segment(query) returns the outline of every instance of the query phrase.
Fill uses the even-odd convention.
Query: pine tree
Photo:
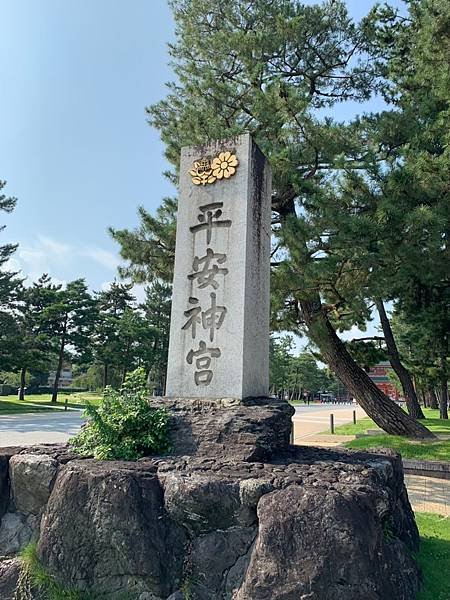
[[[22,288],[20,295],[21,299],[17,313],[18,340],[15,351],[15,367],[20,373],[19,398],[24,401],[25,393],[26,376],[28,371],[47,371],[54,356],[53,321],[54,317],[52,308],[57,300],[61,286],[52,283],[51,279],[47,274],[43,274],[32,286]]]
[[[398,102],[404,113],[414,118],[414,123],[400,172],[402,177],[398,186],[400,195],[415,198],[415,204],[410,214],[408,236],[408,259],[402,267],[405,292],[399,299],[398,307],[404,317],[419,334],[419,339],[427,340],[429,352],[434,361],[439,388],[439,398],[441,418],[448,419],[448,385],[450,362],[450,192],[448,183],[450,170],[450,74],[448,59],[450,52],[450,5],[442,0],[413,0],[410,10],[416,35],[413,40],[404,33],[402,51],[408,51],[410,58],[410,68],[403,69],[400,52],[392,66],[392,76],[395,86],[394,90],[403,90]]]
[[[65,288],[57,291],[55,295],[55,301],[42,311],[42,318],[46,320],[48,329],[47,330],[52,336],[57,357],[57,363],[52,395],[52,402],[57,403],[59,383],[64,361],[67,355],[67,348],[70,347],[72,356],[79,361],[88,361],[90,357],[93,330],[97,316],[95,303],[87,288],[84,278],[68,282]]]
[[[17,248],[17,244],[4,244],[0,246],[0,371],[5,370],[9,370],[14,367],[16,350],[19,343],[19,334],[15,314],[15,308],[18,298],[18,294],[21,284],[21,280],[17,277],[18,273],[5,268],[7,264]],[[10,213],[14,210],[17,200],[2,193],[7,182],[0,180],[0,212]],[[5,229],[5,225],[0,225],[0,232]]]
[[[167,369],[170,324],[171,298],[172,293],[171,286],[160,281],[153,281],[146,289],[146,300],[141,306],[148,324],[152,331],[152,341],[149,356],[149,379],[158,392],[162,393],[164,389],[165,377]]]
[[[342,1],[308,7],[292,0],[259,0],[256,4],[240,0],[230,3],[201,0],[172,0],[177,27],[177,41],[171,48],[177,83],[172,84],[168,98],[148,109],[150,122],[160,130],[168,158],[177,170],[181,147],[250,131],[271,162],[274,179],[274,234],[284,258],[274,257],[274,282],[284,307],[279,312],[285,327],[297,332],[306,327],[309,337],[320,349],[321,355],[371,417],[389,433],[422,437],[431,435],[423,426],[407,415],[379,390],[352,358],[336,333],[336,329],[364,323],[370,311],[363,293],[341,295],[339,287],[352,291],[360,278],[353,273],[351,257],[334,256],[334,247],[341,249],[365,227],[364,215],[353,200],[345,207],[336,222],[329,219],[336,193],[335,179],[339,172],[351,173],[368,171],[388,159],[393,150],[390,139],[379,145],[370,133],[388,127],[389,117],[364,117],[349,123],[336,123],[326,115],[337,102],[364,100],[383,85],[382,74],[386,57],[390,52],[390,38],[380,45],[375,12],[356,25],[351,20]],[[380,18],[395,25],[395,15],[382,14]],[[162,235],[150,224],[158,241]],[[361,282],[366,280],[362,269]]]
[[[119,268],[120,277],[129,278],[135,283],[153,282],[158,279],[170,283],[175,255],[176,211],[177,205],[175,199],[165,198],[153,217],[142,206],[138,211],[140,222],[140,227],[136,231],[109,229],[110,233],[114,240],[120,244],[120,254],[125,260],[129,261],[127,266]]]
[[[0,246],[0,309],[9,304],[11,295],[18,284],[16,277],[17,273],[5,270],[4,267],[7,262],[11,257],[17,248],[17,244],[5,244]],[[14,209],[18,200],[13,197],[7,197],[2,191],[6,184],[6,182],[0,180],[0,210],[10,214]],[[4,230],[6,226],[4,225],[0,225],[0,232]]]
[[[450,251],[449,246],[450,198],[448,182],[450,170],[450,119],[448,55],[450,50],[450,5],[440,0],[413,0],[409,5],[409,20],[397,20],[396,40],[387,67],[389,77],[384,86],[385,98],[397,107],[390,115],[391,134],[398,137],[398,159],[393,155],[382,171],[371,173],[371,182],[359,180],[352,190],[361,199],[376,198],[376,210],[372,212],[376,225],[371,247],[358,244],[359,255],[366,255],[372,267],[368,284],[379,310],[387,343],[391,334],[380,295],[395,301],[397,314],[413,338],[405,355],[414,367],[417,380],[424,380],[423,374],[434,372],[439,382],[441,415],[444,419],[447,414],[449,366]],[[409,411],[420,416],[412,382],[399,361],[400,356],[391,338],[390,358],[402,383],[407,399],[414,404]],[[433,403],[435,391],[430,389]]]
[[[160,375],[161,364],[165,365],[168,339],[167,312],[167,287],[156,282],[146,290],[147,298],[146,302],[139,306],[131,291],[134,284],[113,282],[108,290],[98,293],[96,298],[98,314],[94,337],[94,358],[103,368],[103,385],[121,386],[125,380],[127,373],[139,367],[144,368],[147,374]],[[170,309],[170,293],[168,299]]]
[[[121,352],[122,342],[119,337],[118,330],[118,324],[127,310],[131,308],[135,301],[135,297],[131,294],[132,284],[119,284],[114,281],[108,290],[96,293],[96,304],[98,312],[98,318],[95,329],[94,340],[94,357],[95,361],[103,366],[103,387],[106,387],[111,381],[111,376],[110,369],[120,365],[120,360],[119,356]]]
[[[446,290],[440,289],[428,290],[424,288],[417,289],[417,294],[414,301],[398,303],[395,308],[393,319],[393,328],[399,342],[399,346],[408,364],[410,369],[422,390],[427,394],[431,408],[439,408],[441,418],[448,419],[448,399],[447,384],[450,365],[448,349],[448,336],[450,329],[450,292],[448,286]]]

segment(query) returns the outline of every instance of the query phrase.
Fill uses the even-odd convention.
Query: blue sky
[[[17,209],[3,220],[8,224],[1,240],[18,241],[20,245],[14,259],[16,265],[33,279],[45,271],[63,282],[84,275],[90,286],[96,289],[114,278],[118,262],[117,247],[106,232],[108,226],[133,226],[137,223],[136,206],[142,203],[150,209],[156,208],[162,196],[174,193],[169,184],[160,173],[166,168],[158,135],[146,124],[144,107],[165,95],[164,82],[170,78],[166,42],[173,37],[173,24],[166,0],[135,0],[131,2],[102,0],[1,0],[0,37],[0,178],[8,180],[7,192],[18,197]]]
[[[4,219],[8,227],[1,235],[1,241],[20,242],[12,264],[33,280],[45,271],[61,282],[84,276],[92,289],[102,288],[115,277],[119,259],[116,245],[108,236],[107,227],[134,227],[137,223],[136,208],[140,204],[153,211],[163,196],[175,193],[161,173],[167,168],[158,134],[146,124],[144,107],[165,96],[165,82],[171,78],[166,44],[173,38],[173,22],[166,0],[0,0],[0,178],[8,180],[7,193],[18,197],[17,209]],[[374,3],[370,0],[349,0],[348,5],[353,16],[360,19]],[[349,107],[341,107],[339,116],[349,112]],[[379,107],[375,102],[367,107],[373,111]]]

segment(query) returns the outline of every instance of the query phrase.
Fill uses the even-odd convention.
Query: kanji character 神
[[[182,329],[185,330],[191,327],[191,331],[192,339],[195,339],[196,335],[196,330],[197,324],[201,324],[201,317],[199,316],[201,312],[201,307],[196,306],[183,312],[184,314],[188,318],[187,322],[182,326]],[[199,299],[190,296],[189,301],[190,304],[197,304]]]
[[[227,311],[226,307],[222,306],[217,306],[216,301],[216,294],[212,292],[210,295],[211,301],[211,307],[205,311],[202,312],[202,325],[204,329],[209,329],[210,333],[210,341],[214,341],[214,332],[220,328],[224,320]]]
[[[211,301],[211,306],[206,310],[202,311],[201,307],[196,306],[183,312],[188,319],[182,327],[183,331],[191,328],[191,334],[194,340],[196,336],[197,324],[201,323],[204,330],[205,329],[209,329],[210,335],[210,341],[214,341],[214,332],[220,328],[224,320],[227,311],[226,307],[217,305],[216,300],[216,295],[213,291],[210,295]],[[196,298],[190,296],[189,303],[195,305],[200,301]]]

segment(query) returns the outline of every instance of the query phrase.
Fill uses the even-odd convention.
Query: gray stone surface
[[[0,560],[0,598],[3,600],[14,600],[14,596],[21,569],[21,561],[17,558],[10,558],[12,559]]]
[[[167,380],[167,395],[171,397],[214,398],[243,398],[253,396],[268,396],[269,291],[270,217],[271,176],[269,167],[264,157],[248,134],[233,139],[204,146],[183,149],[181,159],[175,267]],[[239,161],[234,176],[203,186],[193,184],[190,172],[195,161],[204,157],[214,157],[224,151],[232,151]],[[192,327],[183,328],[191,317],[184,312],[201,307],[203,313],[211,308],[213,300],[210,294],[214,294],[217,307],[226,307],[226,313],[219,328],[213,331],[213,341],[208,323],[196,322],[195,338]],[[210,284],[204,285],[198,277],[187,278],[195,273],[195,257],[204,258],[208,248],[216,254],[226,255],[226,260],[219,262],[217,256],[210,261],[209,268],[227,269],[214,275],[215,287]],[[209,244],[206,230],[193,231],[189,229],[200,224],[198,217],[207,213],[199,209],[212,203],[221,204],[210,209],[214,214],[219,209],[223,213],[212,221],[225,221],[230,226],[212,227]],[[192,358],[192,365],[187,360],[190,350],[200,350],[200,341],[207,348],[219,349],[220,355],[211,358],[209,354]],[[195,372],[212,371],[212,378],[208,385],[201,385],[195,382]],[[196,365],[198,358],[211,364]],[[189,298],[196,298],[198,302],[189,302]],[[206,380],[206,375],[200,375],[201,379]]]
[[[198,453],[193,456],[149,457],[138,462],[108,462],[74,459],[70,453],[57,448],[47,448],[48,457],[58,462],[57,478],[45,507],[39,533],[38,554],[42,565],[63,584],[100,599],[158,600],[195,598],[199,600],[389,600],[413,600],[419,587],[419,573],[412,556],[419,544],[418,532],[405,490],[400,457],[388,452],[366,453],[293,447],[265,462],[243,461],[229,454],[222,457]],[[0,560],[0,575],[5,572],[6,587],[17,577],[17,563]],[[19,513],[8,513],[2,518],[20,525],[24,516]],[[44,457],[46,448],[40,447],[26,451]]]
[[[41,510],[48,500],[55,477],[58,466],[58,462],[54,459],[46,455],[20,454],[12,457],[9,462],[9,469],[11,484],[11,500],[16,510],[23,513],[38,515]]]
[[[37,539],[38,523],[38,518],[30,514],[28,517],[18,512],[8,512],[2,517],[0,525],[0,555],[7,556],[13,555],[18,553],[30,542]]]
[[[233,399],[188,399],[152,398],[151,402],[153,406],[166,408],[171,415],[170,426],[170,434],[172,449],[171,454],[181,455],[196,454],[224,457],[228,455],[241,460],[268,460],[276,453],[288,449],[292,425],[291,418],[296,410],[285,401],[275,398],[254,398],[241,400]]]
[[[22,560],[16,557],[2,560],[0,557],[0,600],[48,600],[48,594],[43,593],[38,587],[33,585],[29,576],[23,570]]]
[[[87,460],[71,462],[61,470],[54,487],[41,523],[41,533],[38,546],[39,556],[48,569],[68,585],[76,585],[78,589],[94,591],[104,598],[115,598],[126,592],[130,599],[138,598],[141,593],[148,592],[159,598],[166,598],[181,581],[184,545],[186,537],[183,529],[169,519],[163,505],[163,491],[157,478],[154,468],[136,463],[121,463]]]
[[[2,455],[0,455],[0,519],[7,509],[7,507],[9,500],[9,457],[6,453]]]
[[[336,482],[336,486],[330,489],[294,486],[265,495],[258,504],[259,531],[244,580],[236,596],[236,600],[247,600],[255,598],[259,600],[306,598],[310,600],[374,600],[386,599],[409,600],[415,597],[417,589],[417,570],[413,560],[408,554],[401,553],[397,559],[401,571],[402,583],[399,590],[397,576],[392,568],[392,562],[397,551],[395,539],[388,543],[382,538],[388,536],[380,525],[380,517],[377,513],[376,504],[385,501],[374,488],[372,498],[363,492]],[[331,577],[323,575],[335,571]],[[389,520],[389,510],[384,517]],[[358,531],[365,535],[354,535]]]

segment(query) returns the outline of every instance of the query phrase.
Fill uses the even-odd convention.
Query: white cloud
[[[67,275],[67,279],[83,276],[85,270],[82,266],[91,261],[97,263],[114,275],[120,260],[119,256],[98,246],[90,246],[86,247],[68,244],[59,240],[43,235],[38,235],[34,242],[19,245],[18,249],[8,263],[8,269],[21,272],[21,276],[27,277],[27,284],[35,281],[44,273],[48,273],[52,278],[54,282],[65,285],[66,281],[56,276]]]
[[[19,265],[23,275],[32,280],[35,280],[41,276],[44,272],[49,272],[51,260],[50,260],[48,255],[40,246],[32,247],[34,246],[21,245],[16,252],[13,259]]]
[[[91,247],[80,251],[81,256],[85,257],[90,258],[106,268],[114,270],[116,269],[119,261],[118,257],[113,253],[102,249],[97,247]]]
[[[100,286],[100,291],[108,291],[110,288],[113,281],[104,281]]]
[[[58,258],[61,258],[70,254],[73,249],[68,245],[47,237],[39,234],[38,239],[43,252],[47,255],[49,254]]]
[[[140,284],[135,284],[132,289],[132,292],[134,296],[135,296],[138,303],[142,303],[145,302],[146,297],[145,288],[147,286]]]

